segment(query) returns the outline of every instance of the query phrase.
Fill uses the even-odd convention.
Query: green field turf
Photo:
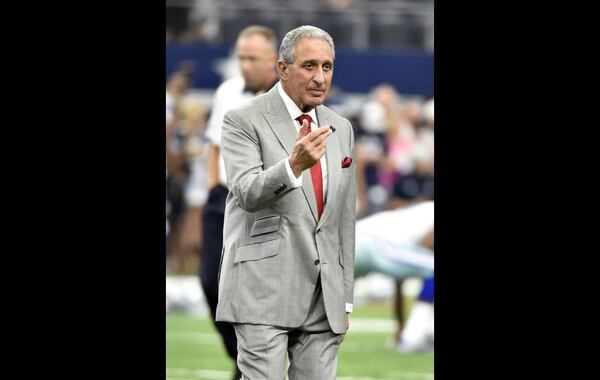
[[[383,305],[371,305],[369,306],[356,307],[350,318],[350,329],[340,350],[338,373],[337,380],[433,380],[433,354],[401,354],[389,348],[389,341],[395,328],[390,307]],[[226,354],[219,336],[209,319],[186,315],[170,314],[167,317],[166,341],[167,380],[210,380],[215,379],[230,380],[233,363]],[[374,331],[368,331],[370,326],[375,326]],[[358,331],[352,329],[354,320],[356,327]]]

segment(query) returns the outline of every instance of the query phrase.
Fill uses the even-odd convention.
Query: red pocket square
[[[352,158],[350,157],[345,157],[342,162],[342,168],[346,168],[350,167],[350,166],[352,162]]]

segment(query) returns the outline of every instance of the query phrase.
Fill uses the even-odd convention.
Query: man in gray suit
[[[280,82],[267,93],[226,114],[222,132],[222,150],[229,187],[224,220],[224,242],[220,272],[217,320],[234,323],[238,342],[238,365],[246,380],[285,379],[286,351],[289,355],[289,380],[328,380],[335,379],[339,346],[349,326],[347,314],[352,311],[353,299],[356,191],[354,164],[354,138],[351,124],[323,105],[331,84],[335,54],[333,41],[327,32],[312,26],[303,26],[286,33],[279,50],[278,71]]]

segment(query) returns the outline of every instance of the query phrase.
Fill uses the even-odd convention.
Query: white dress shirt
[[[244,92],[245,84],[244,78],[242,76],[229,79],[221,84],[216,91],[210,118],[207,125],[205,135],[210,142],[221,147],[221,141],[222,125],[225,113],[230,110],[241,106],[256,96],[250,92]],[[227,188],[227,181],[224,162],[221,151],[219,151],[219,183]]]
[[[300,115],[304,114],[289,96],[285,93],[279,81],[276,86],[290,116],[292,123],[297,133],[300,130],[301,126],[297,119]],[[325,202],[328,187],[327,174],[327,164],[326,155],[323,155],[320,160],[321,165],[323,189],[323,197],[324,207],[326,207]],[[302,178],[303,172],[296,178],[287,159],[286,158],[285,163],[289,178],[294,187],[294,188],[302,186]],[[307,113],[311,118],[311,130],[314,130],[319,127],[315,108]],[[346,303],[346,312],[351,313],[353,310],[353,304]]]

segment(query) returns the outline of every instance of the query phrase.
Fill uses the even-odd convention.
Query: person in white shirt
[[[176,134],[177,130],[178,114],[180,104],[188,89],[189,85],[187,76],[183,71],[178,70],[169,77],[166,84],[166,127],[165,131],[166,149],[166,190],[167,194],[166,205],[166,226],[167,256],[171,256],[173,243],[178,240],[180,231],[177,222],[181,215],[182,205],[180,200],[181,186],[178,185],[181,178],[181,160],[183,156],[177,148],[178,147]]]
[[[277,50],[277,37],[271,29],[261,26],[250,26],[240,32],[236,45],[236,53],[242,76],[230,79],[222,83],[216,91],[211,114],[205,135],[211,144],[208,155],[208,198],[203,211],[203,246],[201,262],[199,271],[200,281],[214,321],[218,299],[218,276],[223,240],[223,229],[225,205],[228,189],[224,163],[220,149],[222,124],[225,113],[244,104],[248,101],[272,88],[277,81],[276,63],[278,57]],[[235,362],[237,358],[237,340],[232,324],[225,322],[215,322],[216,327],[221,335],[228,354]],[[238,379],[242,376],[237,366],[234,379]]]
[[[167,127],[172,124],[175,120],[175,115],[176,109],[180,100],[182,99],[186,92],[188,87],[188,81],[184,73],[180,71],[176,71],[178,72],[173,73],[167,82],[166,89],[166,123]]]
[[[434,221],[434,201],[426,201],[409,206],[387,211],[380,212],[359,220],[356,223],[355,277],[360,277],[372,272],[379,272],[399,280],[414,277],[426,278],[432,275],[434,268],[434,252],[427,246],[426,239],[433,235]]]
[[[397,281],[394,310],[397,326],[394,341],[399,351],[407,352],[429,351],[433,346],[433,303],[434,243],[434,201],[423,201],[392,210],[377,213],[357,221],[356,226],[355,277],[361,277],[373,272],[388,275]],[[409,316],[405,324],[402,288],[402,281],[408,278],[423,278],[423,290],[413,305]]]

